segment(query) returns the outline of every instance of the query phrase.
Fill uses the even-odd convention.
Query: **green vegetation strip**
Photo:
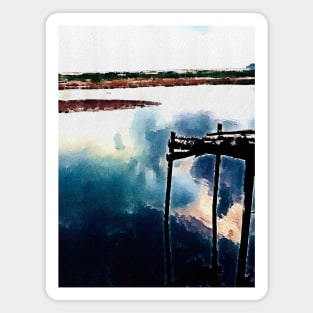
[[[192,71],[180,72],[172,71],[150,72],[118,72],[96,73],[69,74],[59,74],[59,82],[79,81],[83,82],[88,81],[95,83],[97,83],[103,80],[109,81],[127,79],[144,79],[146,80],[156,78],[222,78],[236,78],[251,77],[255,77],[255,70],[223,70],[219,71],[213,70],[200,70],[198,71]]]

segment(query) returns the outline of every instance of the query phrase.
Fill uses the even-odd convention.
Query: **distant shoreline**
[[[77,89],[105,89],[128,88],[151,87],[163,86],[166,87],[182,86],[203,85],[255,85],[255,77],[245,77],[207,78],[189,77],[185,78],[179,77],[181,78],[157,78],[141,79],[143,78],[135,79],[101,80],[98,82],[93,82],[89,80],[85,81],[74,80],[66,81],[59,82],[58,87],[59,90]]]

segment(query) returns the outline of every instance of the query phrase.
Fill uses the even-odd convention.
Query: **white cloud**
[[[200,220],[208,227],[212,228],[212,204],[213,200],[212,196],[209,196],[209,190],[208,186],[204,185],[200,185],[199,195],[196,201],[190,204],[184,209],[180,209],[176,210],[177,213],[183,215],[190,215]],[[229,209],[226,215],[222,218],[218,218],[218,234],[221,236],[233,241],[234,242],[239,244],[241,236],[242,214],[242,208],[243,208],[241,203],[234,203]]]
[[[254,27],[243,26],[228,27],[224,26],[212,28],[209,32],[205,33],[186,27],[164,26],[157,27],[135,26],[61,26],[59,33],[59,72],[92,72],[152,70],[180,69],[187,68],[191,69],[212,68],[240,68],[254,62]]]

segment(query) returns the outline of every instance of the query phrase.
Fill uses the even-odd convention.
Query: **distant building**
[[[247,70],[255,70],[255,63],[252,63],[247,66],[246,67]]]

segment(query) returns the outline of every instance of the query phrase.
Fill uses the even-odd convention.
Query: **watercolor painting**
[[[256,61],[255,40],[255,25],[174,24],[160,25],[152,22],[146,25],[58,25],[58,278],[58,288],[121,287],[162,287],[169,289],[177,287],[216,288],[220,289],[244,287],[251,289],[256,288],[256,238],[255,225],[259,208],[255,203],[255,147],[258,143],[255,137],[256,74],[260,65]]]

